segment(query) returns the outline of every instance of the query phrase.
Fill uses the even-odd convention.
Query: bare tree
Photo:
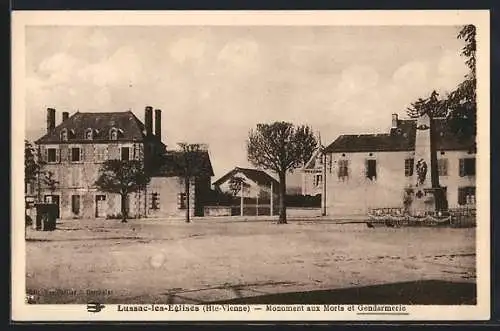
[[[247,149],[248,159],[254,166],[270,170],[278,174],[279,178],[279,206],[280,208],[278,224],[286,224],[286,206],[285,202],[286,190],[286,173],[303,165],[304,161],[311,157],[317,146],[317,141],[313,134],[311,128],[304,125],[298,126],[285,122],[275,122],[270,124],[257,124],[256,129],[250,131],[247,143]]]

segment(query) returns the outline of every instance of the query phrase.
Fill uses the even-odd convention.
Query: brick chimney
[[[56,110],[53,108],[47,108],[47,133],[51,133],[55,128],[55,114]]]
[[[161,141],[161,110],[159,109],[155,109],[155,134]]]
[[[69,112],[62,112],[62,122],[64,123],[69,117]]]
[[[392,114],[392,122],[391,127],[392,129],[396,129],[398,126],[398,114]]]
[[[153,109],[151,106],[147,106],[145,109],[145,121],[146,135],[149,136],[152,134],[153,119],[152,115]]]

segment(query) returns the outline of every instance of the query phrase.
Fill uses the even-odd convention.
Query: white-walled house
[[[323,200],[327,215],[366,215],[370,209],[402,207],[405,188],[409,187],[415,183],[416,171],[415,150],[417,130],[417,121],[412,119],[400,120],[394,113],[390,132],[386,134],[362,134],[342,135],[325,148],[323,153],[317,152],[303,169],[303,193],[313,195],[321,192],[324,178],[326,176],[326,195]],[[474,138],[460,138],[449,129],[444,119],[432,119],[436,139],[437,163],[439,183],[441,187],[445,187],[448,206],[454,208],[467,205],[475,206],[476,166],[476,147]]]
[[[231,187],[230,183],[232,178],[239,177],[248,185],[244,191],[244,196],[250,198],[268,198],[272,189],[276,195],[279,187],[279,182],[264,171],[256,169],[243,168],[239,167],[236,167],[224,175],[213,183],[214,188],[220,192],[231,193]],[[240,196],[240,193],[236,193],[237,196]]]

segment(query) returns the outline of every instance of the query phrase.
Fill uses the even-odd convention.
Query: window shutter
[[[460,177],[464,177],[465,175],[465,161],[464,159],[460,159],[459,162],[459,175]]]
[[[61,151],[58,147],[56,150],[56,162],[59,163],[61,162]]]
[[[367,159],[365,159],[365,177],[368,177],[369,175],[369,160]]]
[[[82,161],[84,160],[84,148],[80,148],[79,150],[80,154],[79,156],[79,160]]]
[[[69,156],[68,147],[63,145],[62,144],[60,151],[61,157],[61,161],[63,161],[65,162],[69,160]]]
[[[42,155],[42,156],[44,162],[48,162],[48,150],[47,148],[43,148]]]
[[[465,189],[463,188],[459,188],[458,191],[458,204],[460,205],[464,205],[465,203],[465,198],[466,200],[465,193]]]

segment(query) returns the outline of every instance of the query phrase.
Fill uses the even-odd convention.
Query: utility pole
[[[327,202],[326,195],[326,167],[327,159],[326,155],[322,149],[323,166],[322,177],[323,177],[322,184],[323,182],[322,189],[322,195],[323,205],[322,216],[326,216],[327,212],[327,208],[326,206]]]
[[[273,204],[274,194],[273,183],[271,180],[271,184],[270,188],[271,186],[270,199],[270,216],[273,216]]]
[[[259,193],[258,191],[256,198],[256,216],[259,216]],[[260,191],[260,188],[259,189]]]
[[[243,184],[241,184],[240,195],[240,216],[244,216],[244,211],[243,213],[244,207],[244,203],[243,188]]]
[[[320,132],[318,132],[318,136],[320,152],[322,160],[323,160],[322,169],[322,192],[321,196],[322,200],[322,216],[326,216],[327,212],[327,202],[326,195],[327,179],[326,177],[327,173],[326,168],[327,170],[327,156],[324,148],[321,141],[321,136]]]

